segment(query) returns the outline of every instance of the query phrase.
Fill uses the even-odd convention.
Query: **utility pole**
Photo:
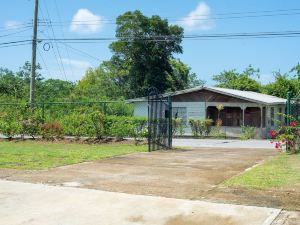
[[[38,18],[38,0],[35,0],[34,9],[33,28],[32,48],[32,53],[31,68],[30,87],[30,94],[29,101],[32,108],[34,107],[35,101],[35,86],[36,68],[36,56],[37,40],[37,36]]]

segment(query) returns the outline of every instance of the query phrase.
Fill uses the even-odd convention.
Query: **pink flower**
[[[280,143],[277,142],[275,145],[275,147],[277,150],[280,146]]]
[[[291,127],[295,127],[296,126],[296,122],[294,121],[293,120],[290,124]]]

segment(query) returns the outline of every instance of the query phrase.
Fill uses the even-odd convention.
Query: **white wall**
[[[134,104],[134,116],[137,116],[148,117],[148,102],[146,101],[142,102],[136,102],[132,103]]]

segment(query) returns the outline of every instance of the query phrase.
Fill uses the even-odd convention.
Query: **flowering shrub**
[[[281,124],[277,130],[271,130],[269,133],[270,137],[272,138],[271,143],[275,143],[275,148],[282,151],[288,151],[294,153],[299,150],[300,132],[300,123],[295,120],[294,118],[288,116],[284,116],[289,118],[291,122],[287,125]]]

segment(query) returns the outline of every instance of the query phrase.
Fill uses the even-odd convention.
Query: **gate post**
[[[171,148],[172,148],[172,134],[173,136],[172,131],[172,96],[170,96],[172,95],[168,96],[168,102],[169,110],[168,108],[169,114],[169,126],[168,130],[169,128],[168,141],[168,147]]]

